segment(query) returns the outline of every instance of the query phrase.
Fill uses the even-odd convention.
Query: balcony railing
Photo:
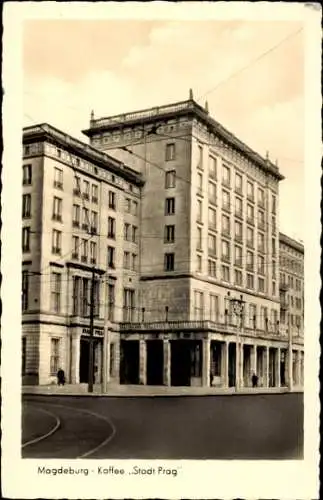
[[[273,329],[263,330],[246,327],[240,328],[242,327],[233,324],[216,322],[209,320],[195,320],[191,321],[166,321],[144,322],[125,322],[119,323],[119,330],[121,334],[149,332],[172,333],[187,331],[185,332],[206,332],[223,333],[235,335],[239,334],[244,336],[263,337],[270,339],[277,339],[277,337],[284,339],[288,337],[287,332],[279,327]]]

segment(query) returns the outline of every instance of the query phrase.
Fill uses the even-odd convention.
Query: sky
[[[304,63],[304,45],[302,24],[295,21],[246,21],[110,20],[29,20],[24,22],[23,41],[23,69],[24,73],[23,100],[23,126],[47,122],[88,143],[81,130],[88,127],[92,108],[97,118],[188,99],[190,87],[197,101],[203,105],[207,99],[211,116],[264,157],[268,150],[271,161],[278,161],[279,170],[287,178],[280,183],[280,230],[297,239],[304,238]]]

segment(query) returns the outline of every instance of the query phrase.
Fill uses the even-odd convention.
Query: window
[[[88,240],[84,239],[82,239],[82,250],[81,261],[83,262],[87,262],[88,258]]]
[[[247,288],[252,289],[254,288],[254,276],[251,274],[247,274]]]
[[[23,194],[22,205],[22,217],[25,218],[30,218],[31,214],[31,194]]]
[[[260,329],[265,330],[267,326],[267,308],[262,306],[260,308]]]
[[[222,240],[222,260],[226,261],[230,261],[230,245],[228,241]]]
[[[138,229],[136,226],[132,226],[132,241],[133,243],[137,243],[137,239]]]
[[[221,267],[221,276],[223,281],[230,282],[230,270],[229,266],[223,265]]]
[[[75,204],[73,206],[73,219],[72,223],[73,227],[79,227],[80,223],[80,206]]]
[[[26,337],[22,337],[22,375],[25,375],[26,373],[26,369],[27,351],[27,339]]]
[[[209,178],[214,179],[218,178],[217,177],[217,160],[213,156],[209,156]]]
[[[250,304],[249,307],[249,327],[255,329],[257,326],[257,306],[254,304]]]
[[[175,159],[175,143],[170,143],[166,145],[166,149],[165,156],[166,161],[170,161]]]
[[[197,227],[197,237],[196,235],[197,240],[197,244],[196,246],[198,250],[202,250],[202,229],[201,227]]]
[[[202,195],[203,189],[203,178],[202,174],[198,173],[197,176],[197,190],[198,194]]]
[[[203,169],[203,147],[200,145],[198,145],[198,157],[197,168]]]
[[[63,189],[63,170],[60,169],[56,167],[54,167],[54,184],[53,182],[54,187],[59,189]]]
[[[60,159],[62,156],[62,151],[59,149],[57,149],[57,155]]]
[[[264,190],[262,188],[258,188],[258,204],[263,207],[265,206],[265,199]]]
[[[138,205],[137,201],[132,201],[132,213],[135,217],[138,213]]]
[[[209,229],[211,229],[215,230],[216,228],[216,212],[214,209],[210,208],[208,210],[208,223]]]
[[[59,313],[61,309],[61,274],[56,272],[52,272],[51,275],[51,310],[52,312]]]
[[[201,273],[202,271],[202,256],[199,254],[198,253],[196,257],[197,265],[197,272]]]
[[[275,238],[272,238],[272,256],[275,257],[276,255],[276,242]]]
[[[31,232],[30,227],[24,227],[22,230],[22,250],[24,253],[30,251],[30,236]]]
[[[89,229],[89,210],[87,208],[83,208],[83,216],[82,229],[87,230]]]
[[[115,300],[115,285],[111,283],[109,283],[108,286],[108,320],[110,321],[114,321]]]
[[[254,184],[252,182],[248,181],[247,182],[247,198],[252,201],[254,201]]]
[[[130,241],[130,226],[131,228],[130,224],[126,223],[124,223],[124,240],[126,241]]]
[[[124,288],[123,301],[123,321],[126,322],[130,322],[134,321],[135,317],[135,291],[132,289]]]
[[[274,215],[272,218],[272,233],[275,234],[276,234],[276,218]]]
[[[217,295],[211,294],[210,295],[210,320],[215,322],[218,320],[219,310],[219,298]]]
[[[96,184],[92,184],[92,202],[94,203],[98,203],[98,186]]]
[[[62,199],[58,198],[59,197],[54,197],[53,202],[53,212],[52,216],[53,220],[62,222]]]
[[[243,203],[241,198],[237,197],[235,197],[235,215],[242,217],[243,209]]]
[[[92,211],[91,214],[91,232],[92,234],[96,234],[98,230],[98,213],[94,211]]]
[[[96,242],[91,241],[90,244],[90,260],[91,264],[96,264],[97,258],[97,246]]]
[[[242,241],[242,223],[241,223],[237,221],[235,223],[235,240],[240,241]]]
[[[265,238],[263,233],[258,233],[258,251],[264,252],[265,250]]]
[[[216,205],[217,201],[216,184],[212,182],[209,182],[208,185],[208,197],[209,203]]]
[[[229,235],[230,235],[230,218],[228,216],[224,215],[222,215],[222,234]]]
[[[112,191],[109,191],[108,196],[108,207],[111,209],[116,210],[116,193]]]
[[[204,313],[204,297],[203,292],[195,290],[194,293],[194,303],[193,307],[194,311],[194,318],[195,320],[199,320],[203,319]]]
[[[216,261],[212,259],[208,259],[208,275],[215,278],[216,276]]]
[[[247,205],[247,222],[254,224],[254,207],[252,205],[248,204]]]
[[[229,167],[223,165],[222,172],[222,183],[225,185],[230,186],[230,182],[231,174]]]
[[[176,179],[176,172],[175,170],[172,170],[165,172],[165,187],[166,189],[175,187]]]
[[[110,246],[108,246],[107,253],[108,267],[114,269],[115,269],[115,248]]]
[[[272,295],[275,296],[276,294],[276,282],[274,281],[272,281]]]
[[[202,202],[201,200],[197,200],[197,220],[198,222],[202,222]]]
[[[236,173],[235,176],[235,190],[240,193],[242,193],[242,175],[238,173]]]
[[[175,225],[166,225],[165,227],[164,238],[164,242],[167,243],[174,243],[175,239]]]
[[[265,260],[263,256],[259,255],[258,258],[258,273],[262,275],[266,274],[265,273]]]
[[[264,278],[260,278],[259,276],[258,281],[258,291],[262,293],[264,293],[265,289],[265,282]]]
[[[241,267],[242,265],[242,247],[238,246],[235,246],[235,265]]]
[[[22,311],[24,311],[28,310],[29,300],[29,271],[25,270],[22,273]]]
[[[258,210],[258,225],[259,229],[264,229],[265,227],[265,216],[264,211],[260,210]]]
[[[87,200],[89,200],[90,190],[90,185],[88,181],[84,180],[83,183],[83,198]]]
[[[72,259],[78,259],[79,257],[79,237],[75,236],[72,236]]]
[[[26,164],[24,165],[23,166],[23,185],[31,185],[32,183],[32,165],[30,164]]]
[[[60,362],[60,339],[56,338],[51,338],[50,351],[50,374],[52,375],[56,375],[59,368]]]
[[[251,271],[254,271],[254,254],[252,252],[248,251],[247,252],[247,269]]]
[[[108,217],[108,238],[115,239],[116,237],[116,219],[112,217]],[[126,225],[129,227],[129,224]]]
[[[247,228],[247,246],[253,248],[254,248],[254,230],[252,228],[248,227]]]
[[[211,255],[216,255],[216,236],[212,234],[209,234],[208,237],[208,253]]]
[[[131,267],[133,271],[137,271],[137,262],[138,258],[137,254],[132,254],[132,262]]]
[[[80,177],[75,175],[74,178],[74,185],[73,194],[77,196],[80,196]]]
[[[224,190],[222,190],[222,208],[225,210],[230,211],[230,193]]]
[[[89,315],[89,308],[90,300],[89,302],[90,286],[90,282],[88,278],[82,278],[81,282],[80,301],[80,306],[81,310],[80,311],[80,315],[83,317],[88,317]]]
[[[275,214],[276,214],[276,208],[277,210],[276,201],[276,196],[274,195],[272,195],[272,213]]]
[[[52,253],[55,254],[60,255],[61,253],[62,236],[62,232],[55,229],[53,229],[52,236]]]
[[[234,273],[235,285],[240,286],[242,286],[242,271],[237,270],[236,269]]]
[[[175,214],[175,198],[171,197],[173,198],[166,198],[165,203],[165,215],[171,215]]]
[[[124,268],[128,270],[130,269],[130,253],[126,251],[124,253]]]
[[[165,254],[164,267],[165,271],[172,271],[174,270],[174,266],[175,254],[173,253],[167,253]]]
[[[131,213],[131,200],[128,198],[126,198],[125,201],[125,209],[126,213]]]

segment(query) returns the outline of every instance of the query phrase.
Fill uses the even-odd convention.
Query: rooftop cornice
[[[90,121],[90,128],[86,129],[82,131],[86,136],[91,137],[99,132],[110,130],[120,129],[132,126],[138,123],[154,122],[163,119],[179,116],[191,115],[196,117],[208,127],[209,131],[217,135],[224,141],[234,148],[265,171],[269,173],[279,180],[283,180],[284,176],[279,171],[277,166],[269,160],[264,158],[245,144],[209,115],[209,112],[192,99],[178,102],[172,104],[149,108],[142,110],[116,115],[109,117],[95,119],[92,117]]]
[[[144,184],[144,181],[142,175],[120,161],[104,152],[100,151],[93,147],[46,123],[34,125],[23,128],[23,144],[27,144],[42,140],[46,140],[75,154],[76,154],[84,159],[92,162],[97,165],[118,175],[135,184],[140,186]]]
[[[304,246],[301,242],[294,239],[281,232],[279,234],[279,242],[281,242],[290,246],[304,254]]]

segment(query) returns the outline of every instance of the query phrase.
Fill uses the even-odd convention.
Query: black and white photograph
[[[235,482],[234,466],[248,467],[244,480],[250,489],[258,473],[290,466],[280,498],[285,498],[296,470],[311,469],[309,495],[315,499],[317,475],[316,420],[318,377],[307,370],[318,369],[319,335],[319,245],[320,223],[316,190],[306,193],[305,186],[319,185],[320,151],[309,164],[308,143],[320,148],[319,125],[312,135],[308,132],[308,112],[309,30],[320,26],[320,8],[294,4],[259,8],[245,1],[221,15],[221,6],[192,3],[192,16],[189,3],[147,5],[80,2],[38,6],[28,1],[20,20],[19,51],[21,85],[8,90],[8,103],[16,102],[17,123],[3,127],[15,156],[11,166],[4,151],[3,241],[13,232],[16,244],[12,254],[4,242],[3,281],[17,280],[15,304],[4,303],[2,338],[15,336],[15,344],[4,348],[3,380],[10,369],[11,397],[17,397],[17,460],[22,468],[28,466],[39,484],[68,484],[77,483],[79,499],[96,483],[105,499],[111,481],[118,481],[118,498],[124,498],[121,486],[136,481],[139,498],[145,497],[144,488],[155,481],[175,486],[169,498],[190,494],[180,482],[197,481],[199,473],[185,476],[185,464],[212,464],[209,480],[223,474],[220,463]],[[199,498],[226,497],[214,484]],[[267,497],[259,477],[259,488],[246,490]],[[6,59],[3,71],[15,76]],[[10,201],[12,217],[8,224],[6,208]],[[50,499],[55,490],[48,489],[41,494]],[[312,431],[312,449],[305,444]],[[308,260],[315,268],[307,274]],[[242,488],[234,494],[247,497]],[[13,196],[7,194],[9,178]],[[11,127],[19,136],[10,136]]]

